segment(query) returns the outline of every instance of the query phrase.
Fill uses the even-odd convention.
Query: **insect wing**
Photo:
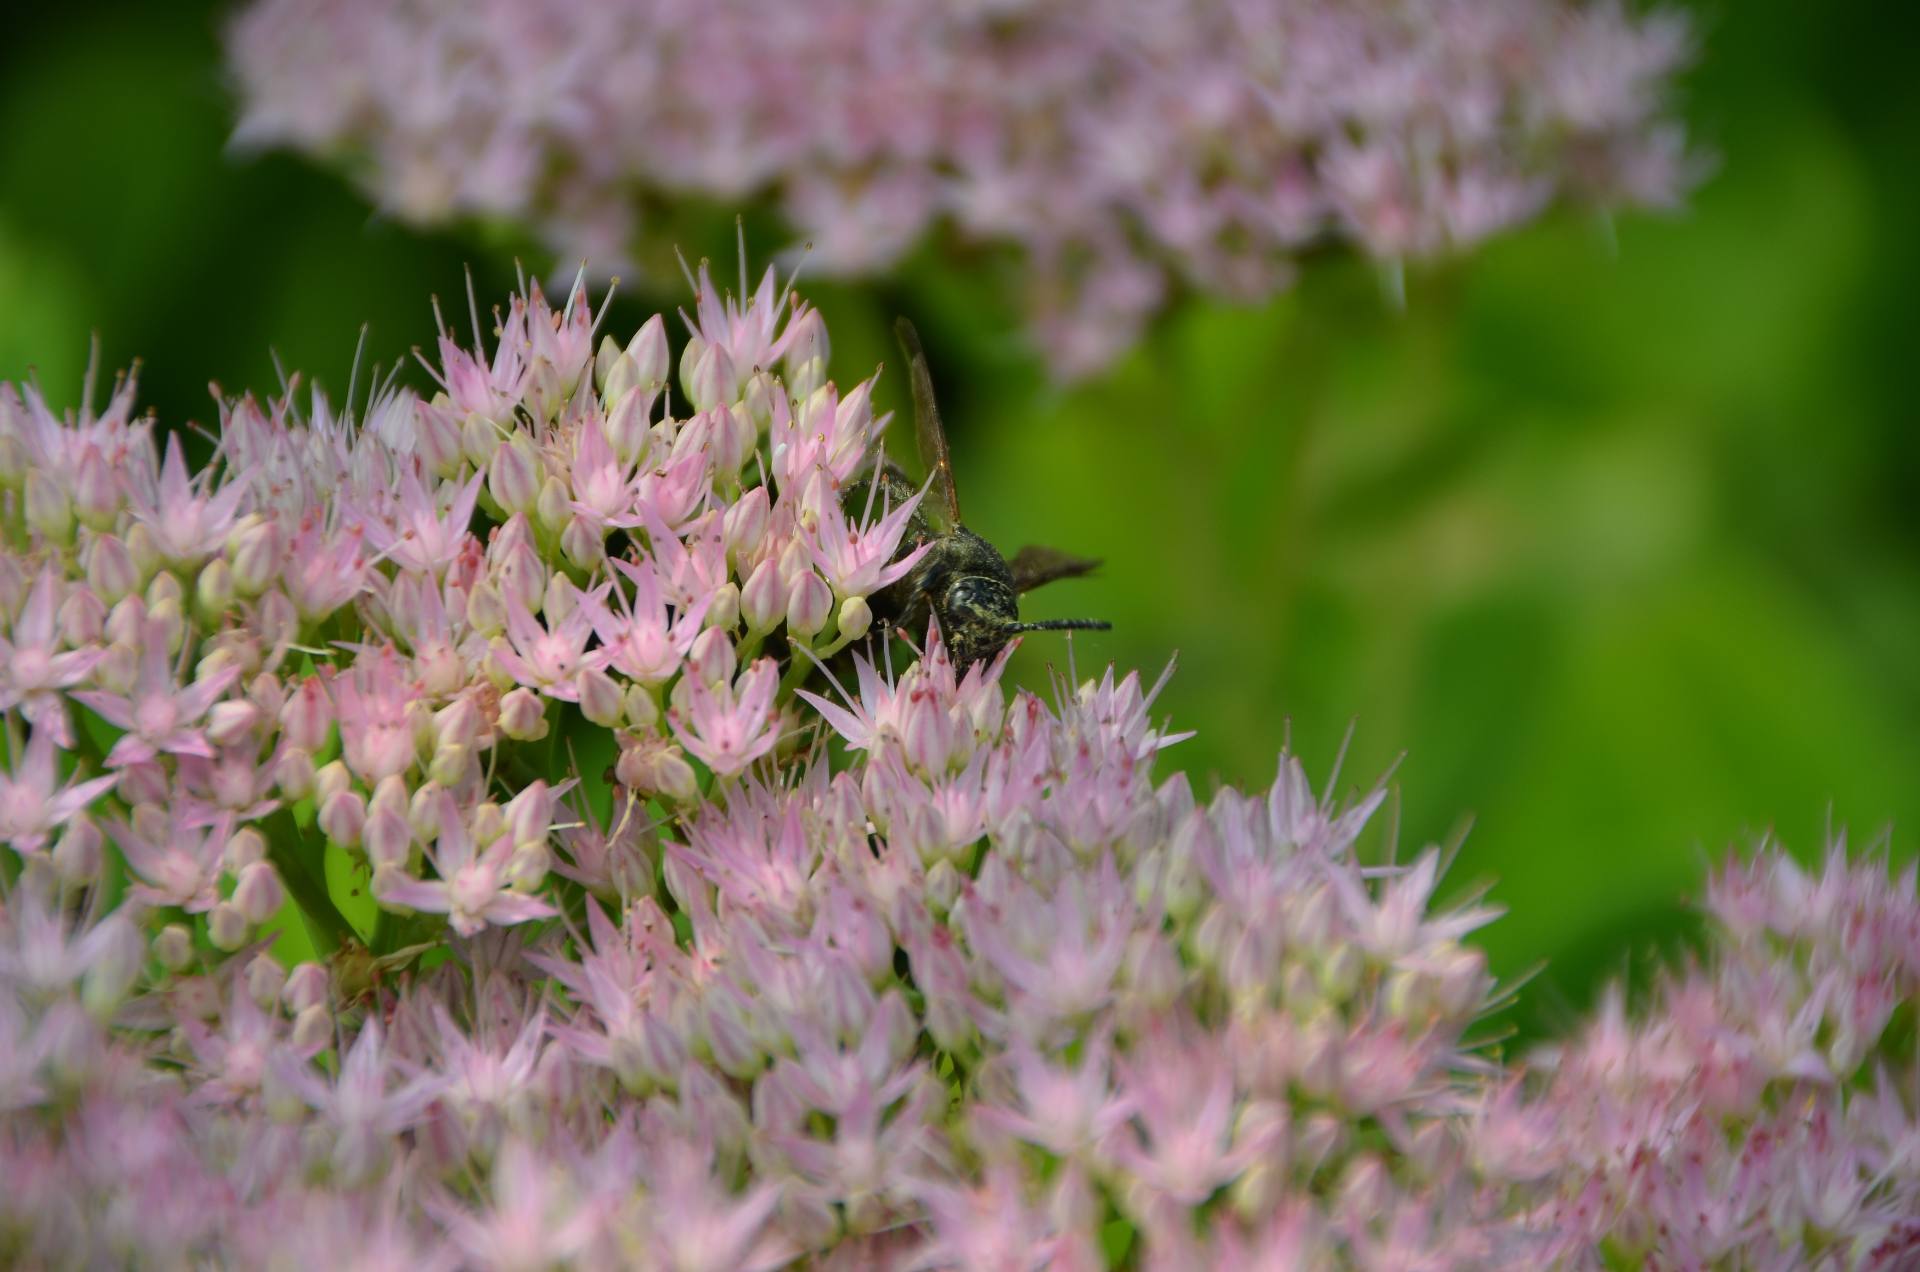
[[[927,361],[916,330],[910,321],[903,317],[896,322],[896,333],[907,359],[913,402],[916,438],[922,462],[930,478],[930,496],[922,505],[937,528],[945,532],[961,520],[948,445],[934,393]]]
[[[1100,559],[1079,557],[1054,548],[1039,546],[1028,546],[1022,548],[1009,564],[1014,580],[1016,591],[1023,593],[1056,580],[1087,575],[1101,564]]]

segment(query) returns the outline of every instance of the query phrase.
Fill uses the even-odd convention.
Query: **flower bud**
[[[724,539],[729,553],[737,563],[752,557],[764,542],[770,522],[770,501],[765,487],[757,486],[744,492],[725,512],[723,523]]]
[[[871,626],[873,615],[865,597],[853,596],[847,598],[840,607],[838,618],[839,635],[847,639],[857,639],[865,635]]]
[[[735,478],[754,451],[759,438],[759,428],[745,406],[718,406],[712,413],[711,435],[708,448],[714,472],[729,480]]]
[[[658,721],[660,712],[657,702],[647,687],[636,684],[628,687],[623,697],[623,707],[626,721],[631,728],[638,730],[648,730]]]
[[[832,610],[833,595],[830,586],[817,574],[809,570],[801,574],[791,586],[788,595],[786,618],[789,631],[803,639],[809,639],[823,630]]]
[[[245,970],[245,982],[248,994],[262,1010],[270,1010],[278,1000],[287,982],[287,972],[270,954],[262,953],[252,959]]]
[[[415,791],[409,805],[408,824],[414,838],[423,841],[437,839],[440,832],[441,810],[441,796],[445,788],[430,780]]]
[[[63,882],[76,885],[92,883],[98,879],[103,865],[102,834],[92,819],[82,811],[64,826],[51,854],[53,870]]]
[[[112,606],[141,587],[142,579],[123,541],[111,534],[100,534],[93,538],[88,550],[86,578],[90,590],[106,604]]]
[[[506,628],[507,610],[504,598],[494,583],[483,579],[470,591],[466,604],[466,615],[468,623],[479,634],[489,637],[500,635]]]
[[[250,924],[258,925],[266,922],[280,911],[285,901],[285,892],[277,872],[271,863],[261,860],[248,865],[239,875],[230,901]]]
[[[121,910],[110,915],[93,928],[87,938],[93,954],[81,983],[81,1002],[96,1019],[106,1020],[119,1008],[138,979],[147,955],[143,932]]]
[[[450,787],[460,785],[474,759],[470,747],[455,743],[442,743],[434,749],[426,771],[430,780],[442,786]]]
[[[641,385],[651,387],[664,383],[668,371],[669,351],[664,322],[660,315],[655,314],[644,323],[628,343],[624,354],[632,361],[637,382]]]
[[[544,424],[553,420],[565,404],[570,388],[553,362],[544,356],[536,356],[527,377],[523,404],[536,420]]]
[[[57,627],[61,637],[68,646],[76,648],[97,643],[103,638],[107,610],[102,602],[83,586],[71,589],[60,605],[57,615]]]
[[[787,595],[777,563],[771,559],[762,561],[754,568],[740,594],[739,605],[741,617],[745,619],[749,633],[756,636],[772,631],[785,617]]]
[[[415,434],[416,451],[434,474],[443,479],[453,478],[458,474],[464,458],[460,424],[451,411],[437,398],[433,403],[415,400],[416,429]]]
[[[297,1014],[317,1005],[323,1005],[328,1001],[330,977],[326,965],[314,960],[295,965],[289,972],[280,997],[289,1010]]]
[[[526,512],[533,507],[541,491],[543,472],[539,457],[532,443],[516,429],[495,449],[487,466],[487,488],[494,501],[509,514]]]
[[[33,468],[27,473],[25,485],[25,512],[28,525],[35,531],[54,542],[65,543],[72,533],[74,522],[70,501],[56,479],[41,469]]]
[[[230,565],[222,558],[216,557],[202,567],[196,579],[195,590],[195,605],[200,618],[210,623],[216,622],[232,608],[237,593],[234,574]]]
[[[696,337],[689,341],[681,360],[682,383],[695,412],[704,412],[737,399],[740,381],[732,358],[723,345],[706,343]]]
[[[404,867],[410,863],[413,841],[412,832],[404,810],[383,809],[370,813],[362,831],[364,849],[370,864],[377,870],[382,867]]]
[[[593,383],[600,391],[602,396],[610,399],[613,395],[607,392],[607,387],[623,351],[611,335],[604,335],[596,351],[593,363]]]
[[[535,741],[545,736],[548,728],[542,701],[532,690],[522,687],[503,695],[499,702],[498,729],[508,738],[518,741]]]
[[[578,673],[575,679],[581,713],[591,722],[602,727],[612,727],[621,720],[624,710],[624,702],[621,688],[604,670],[589,668]]]
[[[318,824],[329,840],[341,846],[350,848],[358,845],[366,818],[366,804],[359,792],[349,789],[340,789],[327,796],[319,805]]]
[[[644,459],[652,442],[651,413],[655,395],[651,389],[632,387],[617,395],[609,393],[607,400],[612,404],[607,415],[604,431],[617,462],[624,469],[629,469]],[[623,359],[621,367],[630,367],[631,363]]]
[[[216,904],[209,913],[207,920],[209,940],[218,949],[224,952],[233,952],[245,945],[250,931],[249,921],[231,901],[223,901]]]
[[[480,413],[476,412],[468,415],[461,428],[461,445],[466,458],[477,470],[487,470],[494,455],[501,446],[503,430],[493,421]]]
[[[296,1015],[290,1034],[291,1040],[296,1051],[308,1054],[324,1049],[332,1040],[333,1026],[326,1004],[317,1002],[302,1009]]]
[[[331,698],[318,676],[308,676],[301,681],[288,698],[279,715],[283,737],[289,745],[317,752],[326,744],[334,719]]]
[[[193,962],[194,950],[192,935],[183,924],[173,923],[162,928],[153,938],[152,949],[154,956],[164,967],[173,972],[182,972]]]
[[[536,892],[545,881],[550,867],[551,857],[546,845],[539,841],[530,841],[516,845],[509,859],[507,873],[508,886],[514,891],[526,894]]]
[[[740,616],[740,591],[737,585],[729,581],[715,589],[704,619],[705,624],[710,628],[726,632],[734,628]]]
[[[226,554],[231,566],[234,588],[239,595],[251,598],[264,591],[279,571],[282,551],[281,535],[277,522],[263,514],[253,514],[241,521],[229,535],[226,542]]]
[[[227,840],[223,848],[222,861],[224,871],[237,877],[248,867],[266,859],[268,846],[262,833],[254,827],[248,826],[235,831]]]
[[[250,734],[260,719],[260,711],[253,703],[245,700],[227,700],[216,704],[209,710],[207,736],[215,745],[226,746],[239,742]]]
[[[571,497],[566,486],[558,477],[549,475],[539,488],[535,502],[534,514],[540,525],[550,533],[559,534],[572,522]]]
[[[273,770],[274,782],[284,799],[298,801],[314,793],[318,781],[312,754],[302,748],[290,747],[283,750],[275,761]]]
[[[352,775],[342,760],[334,760],[320,769],[315,776],[315,798],[317,803],[323,803],[334,795],[351,789],[353,782]]]
[[[576,517],[567,523],[560,536],[561,550],[567,561],[579,569],[590,573],[606,560],[604,531],[592,524],[585,517]]]

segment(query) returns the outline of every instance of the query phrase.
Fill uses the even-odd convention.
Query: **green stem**
[[[272,815],[263,825],[268,843],[268,856],[302,912],[317,952],[323,956],[330,954],[353,935],[352,928],[333,902],[325,879],[322,848],[317,841],[301,833],[290,813],[284,809]]]

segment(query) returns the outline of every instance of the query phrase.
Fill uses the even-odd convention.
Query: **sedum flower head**
[[[1640,15],[1614,0],[1452,0],[1351,5],[1329,0],[1241,0],[956,4],[933,1],[705,4],[687,0],[434,2],[396,7],[367,0],[256,0],[229,31],[244,143],[291,146],[345,163],[386,209],[421,222],[456,216],[507,217],[534,225],[561,258],[615,262],[653,233],[638,211],[648,197],[769,198],[821,267],[845,275],[884,271],[933,231],[1016,254],[1031,331],[1058,375],[1079,376],[1111,361],[1176,289],[1258,298],[1285,284],[1299,255],[1336,241],[1390,261],[1463,249],[1558,202],[1667,205],[1683,194],[1697,168],[1666,105],[1671,82],[1691,51],[1688,28],[1672,11]],[[709,292],[707,345],[681,371],[698,408],[787,352],[759,305],[726,322]],[[462,361],[448,388],[460,410],[488,414],[526,360]]]
[[[117,394],[106,415],[55,416],[38,396],[0,388],[0,454],[43,457],[32,493],[19,469],[0,474],[0,625],[10,644],[0,822],[0,1246],[24,1266],[301,1266],[316,1257],[394,1267],[1104,1266],[1187,1267],[1910,1266],[1920,1248],[1920,1127],[1909,1015],[1920,967],[1915,881],[1836,854],[1811,874],[1771,848],[1714,876],[1715,945],[1638,1014],[1612,999],[1564,1045],[1515,1065],[1479,1046],[1477,1024],[1503,1000],[1470,938],[1492,908],[1439,902],[1440,853],[1395,860],[1361,845],[1383,789],[1330,801],[1288,754],[1268,791],[1198,797],[1166,755],[1183,737],[1153,715],[1160,686],[1112,667],[1041,697],[1002,685],[1006,655],[958,673],[935,628],[900,669],[854,606],[909,551],[898,510],[842,504],[878,453],[869,394],[825,381],[818,316],[767,281],[742,300],[697,299],[671,397],[665,324],[604,336],[579,289],[556,310],[535,290],[507,302],[492,343],[443,335],[428,397],[393,387],[357,419],[313,399],[230,399],[210,467],[188,477]],[[179,504],[162,545],[149,495],[164,479]],[[289,925],[309,933],[318,957],[288,968]]]

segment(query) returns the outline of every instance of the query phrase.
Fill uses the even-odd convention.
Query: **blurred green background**
[[[1400,852],[1451,836],[1472,819],[1448,886],[1489,882],[1510,912],[1483,937],[1499,972],[1514,976],[1545,960],[1514,1020],[1526,1035],[1567,1022],[1603,979],[1686,937],[1688,905],[1708,858],[1772,829],[1804,858],[1816,858],[1831,824],[1910,855],[1920,795],[1920,439],[1914,431],[1914,295],[1920,279],[1920,82],[1907,71],[1915,25],[1906,8],[1764,2],[1699,8],[1705,55],[1685,86],[1687,116],[1721,165],[1686,212],[1672,217],[1557,217],[1458,264],[1414,272],[1404,313],[1389,306],[1373,267],[1348,258],[1312,262],[1296,290],[1257,310],[1186,304],[1103,382],[1067,391],[1050,388],[1012,334],[1012,309],[990,270],[954,269],[929,249],[884,287],[803,287],[829,313],[843,383],[894,357],[883,333],[896,309],[920,321],[945,401],[969,522],[1006,548],[1041,540],[1108,558],[1100,577],[1038,594],[1033,613],[1111,617],[1115,632],[1076,640],[1081,673],[1111,658],[1154,674],[1177,649],[1180,667],[1159,707],[1199,735],[1170,754],[1198,780],[1264,785],[1287,737],[1319,778],[1354,725],[1342,788],[1364,785],[1395,762]],[[504,295],[513,267],[498,231],[422,234],[375,217],[346,184],[289,156],[233,156],[217,34],[223,6],[123,4],[16,14],[0,52],[0,379],[37,374],[55,402],[75,403],[92,330],[112,367],[143,357],[142,396],[169,424],[213,419],[206,385],[273,387],[272,351],[340,391],[362,321],[387,364],[433,336],[427,295],[457,295],[471,263],[484,295]],[[674,278],[652,296],[627,286],[613,328],[686,298]],[[1020,678],[1040,686],[1066,648],[1044,636],[1019,655]]]

